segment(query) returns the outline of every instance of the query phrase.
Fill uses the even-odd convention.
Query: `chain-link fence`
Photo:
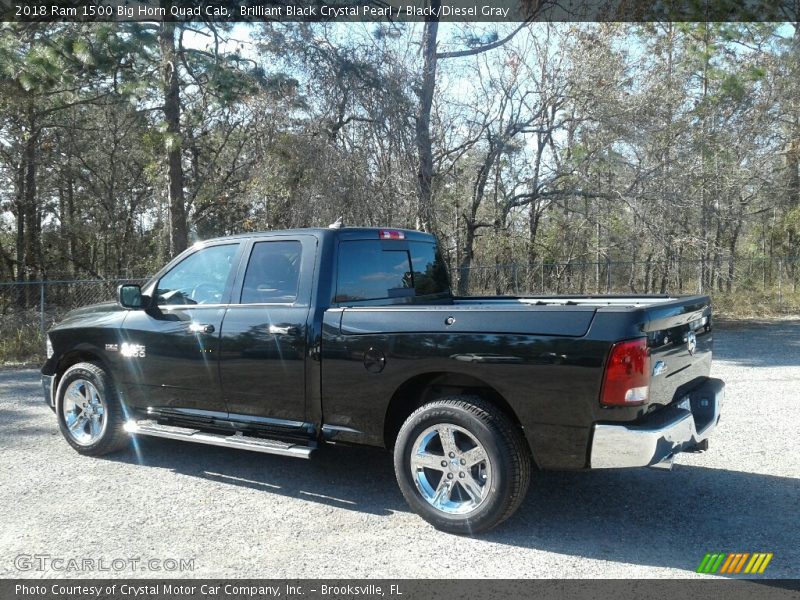
[[[686,260],[667,263],[660,261],[542,262],[531,264],[520,263],[473,266],[468,269],[453,270],[454,289],[458,288],[459,279],[468,277],[468,295],[585,294],[707,293],[713,295],[741,292],[758,293],[772,297],[776,305],[781,306],[799,291],[800,283],[800,257],[736,258],[718,258],[714,261]],[[27,320],[37,319],[42,332],[71,309],[86,305],[114,299],[117,286],[123,283],[144,283],[145,277],[114,277],[105,279],[70,280],[61,279],[27,282],[0,282],[0,316],[24,315]]]
[[[0,282],[0,314],[5,315],[12,309],[35,309],[42,321],[46,321],[47,315],[59,315],[78,307],[114,299],[118,285],[125,283],[144,283],[144,278],[116,278],[112,279],[68,280],[55,280],[24,282]]]
[[[43,352],[44,346],[44,333],[55,323],[62,319],[67,312],[78,307],[115,299],[117,286],[123,283],[142,283],[146,280],[142,278],[110,278],[106,279],[74,280],[62,280],[58,279],[26,282],[0,282],[0,364],[6,360],[22,361],[38,359]]]
[[[798,292],[800,281],[800,257],[783,257],[749,258],[736,257],[711,260],[656,261],[542,262],[531,264],[502,264],[487,266],[476,266],[454,272],[454,279],[468,278],[466,288],[470,295],[585,294],[613,294],[704,293],[715,295],[742,292],[756,293],[772,297],[779,306]]]
[[[459,289],[458,280],[467,277],[468,295],[497,295],[703,293],[712,295],[717,313],[747,317],[774,314],[800,313],[800,257],[743,258],[706,260],[686,260],[667,263],[661,261],[539,262],[532,264],[500,264],[488,266],[474,266],[466,270],[453,269],[454,290]],[[0,282],[0,364],[5,360],[38,360],[44,351],[44,333],[70,310],[82,306],[114,299],[118,285],[125,283],[143,283],[146,279],[133,277],[114,277],[103,279],[75,280],[60,279],[26,282]]]

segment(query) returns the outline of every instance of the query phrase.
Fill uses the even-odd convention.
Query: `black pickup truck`
[[[334,227],[239,235],[198,243],[174,259],[144,286],[120,285],[117,301],[76,310],[48,333],[48,359],[41,372],[44,394],[68,443],[81,454],[99,455],[123,448],[132,435],[155,436],[307,459],[320,444],[362,444],[393,449],[397,482],[411,507],[437,528],[456,533],[479,533],[501,522],[517,510],[527,491],[532,469],[593,469],[652,466],[668,468],[677,452],[704,448],[719,419],[725,384],[709,377],[712,352],[712,314],[707,296],[631,296],[453,297],[435,237],[408,230]]]

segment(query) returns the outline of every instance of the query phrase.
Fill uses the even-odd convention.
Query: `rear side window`
[[[251,252],[244,280],[241,297],[241,303],[246,304],[275,303],[292,303],[297,299],[302,247],[300,241],[268,241],[255,243]]]
[[[337,289],[334,301],[339,302],[361,301],[427,295],[445,293],[449,291],[447,273],[435,244],[419,242],[411,242],[398,249],[396,244],[386,245],[378,240],[344,241],[339,246]]]

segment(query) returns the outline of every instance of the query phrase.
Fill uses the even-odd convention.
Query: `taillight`
[[[650,363],[646,337],[622,342],[613,345],[606,365],[601,392],[601,404],[609,406],[633,406],[642,404],[648,400],[650,377]]]

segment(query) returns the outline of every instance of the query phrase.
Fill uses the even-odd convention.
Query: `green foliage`
[[[0,25],[0,280],[19,276],[21,253],[29,260],[25,277],[55,276],[84,277],[152,272],[169,257],[171,218],[166,154],[179,151],[184,202],[191,240],[249,230],[328,224],[343,215],[347,224],[416,227],[420,222],[416,143],[421,72],[418,29],[407,25],[343,26],[326,23],[263,24],[244,30],[176,23],[174,65],[165,65],[159,35],[164,25],[150,23]],[[703,263],[704,289],[725,287],[727,255],[800,255],[800,201],[791,192],[791,144],[798,139],[797,62],[787,28],[761,23],[533,24],[500,48],[474,56],[439,61],[430,130],[434,167],[432,186],[437,226],[451,269],[470,255],[472,266],[554,264],[551,277],[564,289],[590,289],[598,283],[594,266],[579,275],[563,265],[637,261],[636,278],[619,271],[616,290],[692,289],[699,275],[681,274],[681,265]],[[479,47],[507,36],[512,24],[442,29],[440,51]],[[166,124],[164,77],[168,67],[178,69],[180,122]],[[733,305],[737,287],[752,290],[752,276],[735,272],[731,296],[722,297],[721,306]],[[28,167],[34,171],[33,206],[24,205]],[[21,244],[15,233],[20,218],[26,228]],[[769,284],[763,302],[776,291]]]
[[[797,315],[800,311],[800,293],[790,291],[780,292],[774,288],[766,290],[738,290],[734,293],[712,293],[712,299],[714,311],[717,318],[726,319],[771,319]]]
[[[73,41],[72,52],[84,65],[90,66],[94,66],[96,63],[90,46],[87,40],[81,39]]]
[[[39,326],[38,315],[32,312],[24,315],[4,315],[0,322],[0,365],[28,364],[29,363],[40,364],[44,361],[45,341]]]

